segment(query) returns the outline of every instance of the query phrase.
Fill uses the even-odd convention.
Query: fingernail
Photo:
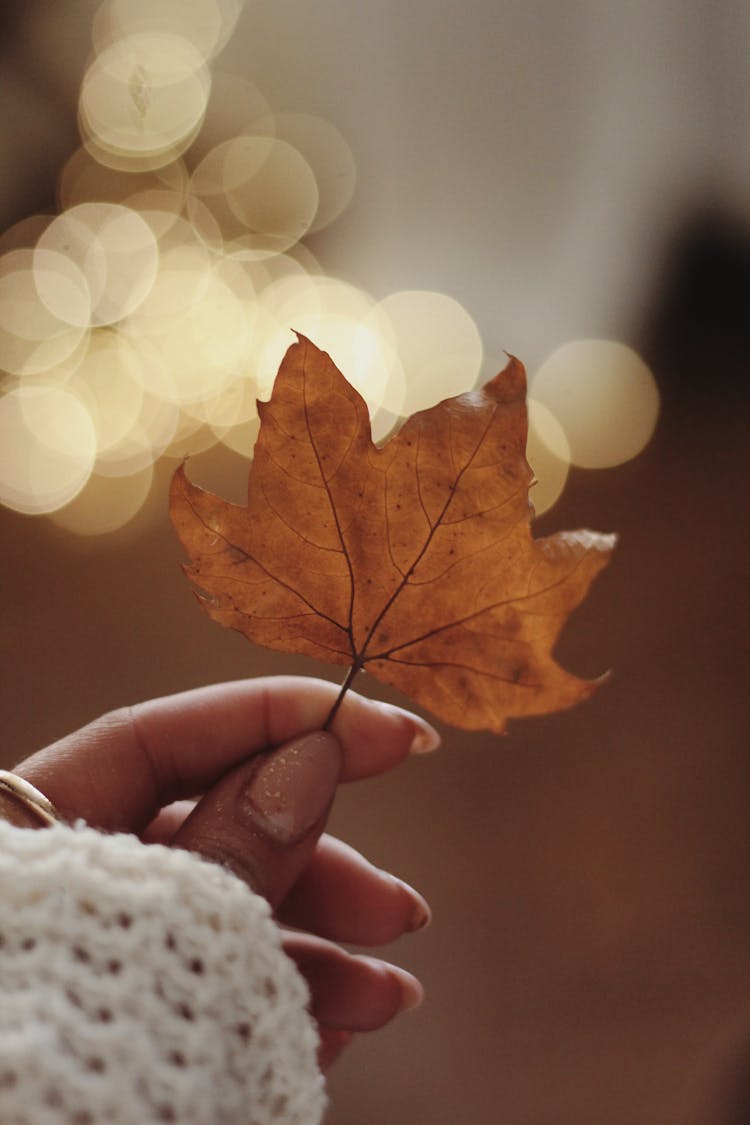
[[[410,748],[410,753],[415,754],[423,754],[433,752],[440,746],[441,742],[440,736],[436,730],[427,724],[423,726],[415,723],[415,733]]]
[[[416,892],[412,892],[413,896],[413,907],[411,915],[411,931],[414,932],[423,929],[430,923],[432,915],[430,908],[426,901],[421,896],[416,894]]]
[[[389,703],[382,702],[378,704],[386,711],[407,723],[412,734],[412,739],[409,752],[415,754],[422,754],[431,752],[437,749],[441,743],[440,735],[431,725],[418,718],[408,711]]]
[[[426,927],[431,920],[432,914],[428,903],[417,891],[404,881],[394,876],[391,876],[404,897],[408,902],[409,917],[408,932],[414,932]]]
[[[288,845],[302,839],[329,810],[341,772],[342,754],[340,744],[330,733],[316,731],[267,754],[240,795],[240,804],[255,828],[278,843]]]
[[[403,1012],[417,1008],[424,1000],[424,991],[421,984],[417,978],[403,970],[390,966],[388,970],[391,976],[399,987],[401,998],[399,1012]]]

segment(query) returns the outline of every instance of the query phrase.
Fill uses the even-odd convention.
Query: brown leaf
[[[524,367],[515,359],[485,387],[442,402],[409,418],[398,433],[380,448],[372,443],[367,406],[327,356],[302,336],[286,353],[269,402],[259,404],[261,425],[249,474],[247,507],[234,505],[193,485],[180,467],[172,483],[171,516],[192,564],[185,568],[208,615],[262,645],[351,666],[347,684],[361,667],[458,728],[503,731],[508,717],[544,713],[568,707],[590,696],[597,685],[566,673],[550,655],[563,623],[608,560],[615,538],[584,530],[533,540],[528,489],[534,477],[524,457],[527,428]]]

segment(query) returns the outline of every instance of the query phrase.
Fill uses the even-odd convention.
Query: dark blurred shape
[[[8,56],[12,54],[18,34],[19,27],[25,22],[27,18],[24,5],[12,4],[1,4],[0,9],[0,57]]]
[[[76,106],[78,86],[90,43],[90,24],[97,0],[84,0],[80,3],[62,5],[50,0],[26,0],[24,4],[0,3],[0,96],[4,113],[0,133],[0,156],[4,173],[0,185],[0,232],[36,212],[53,211],[56,179],[63,164],[77,144]]]
[[[750,369],[750,230],[730,215],[711,209],[707,209],[692,218],[676,236],[659,280],[659,291],[643,331],[641,352],[657,375],[670,406],[694,405],[694,398],[702,399],[715,395],[743,397],[747,394]]]
[[[747,935],[750,880],[747,876],[748,818],[729,816],[731,786],[736,786],[747,809],[749,775],[744,721],[748,600],[746,596],[747,505],[743,497],[750,454],[745,413],[750,372],[750,228],[729,214],[706,207],[679,230],[663,268],[638,346],[657,376],[664,403],[660,440],[663,453],[656,463],[659,473],[674,485],[683,481],[682,495],[674,486],[666,491],[665,522],[673,530],[665,536],[663,556],[675,560],[685,592],[706,605],[703,630],[698,625],[702,613],[691,614],[687,599],[675,607],[684,620],[693,622],[686,637],[693,650],[684,667],[702,670],[695,681],[694,721],[711,708],[718,721],[683,745],[686,763],[711,749],[717,786],[724,792],[712,814],[706,799],[703,830],[696,833],[696,846],[705,858],[725,853],[723,881],[717,866],[711,878],[712,892],[722,906],[715,932],[731,945],[730,935]],[[717,1035],[718,1056],[707,1064],[709,1103],[704,1125],[750,1125],[750,1032],[746,1031],[729,1052],[722,1032]],[[750,978],[746,967],[736,976],[733,995],[723,1017],[733,1029],[750,1006]],[[678,614],[670,622],[670,657],[678,660]],[[717,961],[712,970],[716,985],[730,969]],[[702,954],[707,964],[712,956],[708,937]]]
[[[750,1125],[750,1033],[746,1030],[744,1037],[740,1039],[727,1064],[725,1071],[717,1076],[718,1094],[717,1102],[712,1108],[709,1125]]]
[[[750,1050],[746,1062],[747,1069],[743,1077],[743,1088],[734,1105],[730,1107],[728,1115],[724,1120],[723,1125],[750,1125]]]

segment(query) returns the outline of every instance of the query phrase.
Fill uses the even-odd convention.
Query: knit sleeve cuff
[[[132,1125],[170,1121],[191,1125],[221,1122],[233,1125],[318,1125],[325,1107],[324,1083],[316,1062],[317,1034],[307,1010],[309,997],[305,983],[284,951],[267,903],[228,871],[183,850],[144,844],[131,835],[105,835],[87,827],[58,825],[39,831],[16,828],[0,820],[0,1118],[24,1125],[57,1125],[80,1122]]]

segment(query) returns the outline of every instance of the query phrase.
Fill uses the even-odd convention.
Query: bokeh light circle
[[[96,433],[91,417],[78,397],[65,388],[46,384],[24,385],[12,388],[0,400],[0,502],[19,512],[36,515],[55,511],[73,499],[85,485],[91,473],[96,457]]]
[[[317,210],[310,227],[311,233],[321,230],[335,220],[352,200],[356,184],[356,166],[351,147],[339,131],[332,123],[317,115],[299,112],[283,111],[256,122],[257,132],[264,132],[290,144],[303,156],[312,170],[318,187],[319,199]]]
[[[566,343],[547,358],[531,380],[530,394],[553,413],[563,427],[569,443],[571,462],[588,469],[612,467],[630,460],[644,448],[652,436],[659,413],[659,393],[652,372],[634,350],[613,340],[585,339]]]
[[[91,292],[85,275],[75,262],[62,253],[38,247],[33,251],[33,268],[34,282],[41,301],[58,320],[73,327],[86,328],[91,323],[92,311]]]
[[[100,52],[118,40],[133,34],[157,31],[180,37],[190,42],[204,59],[208,60],[222,48],[232,33],[244,4],[244,0],[144,0],[106,0],[97,10],[92,27],[92,37],[96,51]]]
[[[261,258],[284,252],[296,243],[309,229],[317,212],[319,195],[314,173],[305,159],[292,145],[269,136],[239,136],[217,146],[206,155],[195,170],[191,180],[188,213],[191,199],[198,198],[211,210],[226,241],[241,241],[247,255]]]
[[[565,432],[557,419],[544,405],[530,397],[527,401],[528,417],[528,434],[526,450],[526,458],[534,473],[535,481],[530,493],[536,514],[540,515],[551,508],[561,496],[567,480],[570,463],[570,448]]]
[[[458,301],[442,293],[420,290],[406,290],[392,293],[377,304],[368,319],[376,331],[383,333],[390,356],[397,356],[401,371],[392,375],[382,403],[386,409],[408,415],[431,406],[441,400],[467,391],[475,385],[482,365],[483,349],[480,335],[474,320]]]
[[[86,354],[67,384],[87,407],[95,428],[98,454],[102,454],[123,442],[136,424],[142,407],[144,391],[142,370],[137,350],[129,346],[115,331],[105,330],[92,336]]]
[[[149,30],[116,38],[96,55],[83,78],[79,101],[79,122],[85,143],[89,138],[96,148],[120,157],[146,157],[168,163],[188,146],[200,124],[206,109],[210,88],[210,74],[202,54],[188,39],[178,35]]]
[[[100,163],[86,147],[78,147],[67,160],[58,178],[57,196],[60,207],[64,210],[81,203],[118,203],[131,205],[132,197],[148,191],[158,190],[172,192],[184,200],[188,179],[187,169],[181,158],[155,168],[147,168],[125,172]]]
[[[64,212],[49,224],[40,237],[37,246],[38,251],[53,251],[66,257],[76,266],[85,279],[91,298],[90,322],[92,326],[112,324],[134,312],[147,296],[156,278],[159,255],[158,244],[153,230],[143,218],[130,208],[116,203],[81,203]]]
[[[34,266],[34,250],[14,250],[0,258],[0,369],[14,375],[38,375],[69,359],[80,346],[86,335],[85,325],[73,326],[56,316],[42,299]],[[69,275],[62,283],[77,305],[82,298],[85,306],[85,298]]]
[[[272,119],[270,103],[256,85],[241,75],[220,70],[213,72],[211,90],[206,111],[199,134],[191,146],[190,157],[194,167],[210,152],[224,142],[246,135],[256,135],[260,133],[274,135],[273,127],[269,130],[264,123]]]
[[[154,474],[153,466],[149,464],[138,471],[115,479],[101,476],[94,471],[83,488],[68,504],[51,514],[52,522],[80,536],[89,536],[109,534],[122,528],[132,520],[142,508],[149,496]]]

